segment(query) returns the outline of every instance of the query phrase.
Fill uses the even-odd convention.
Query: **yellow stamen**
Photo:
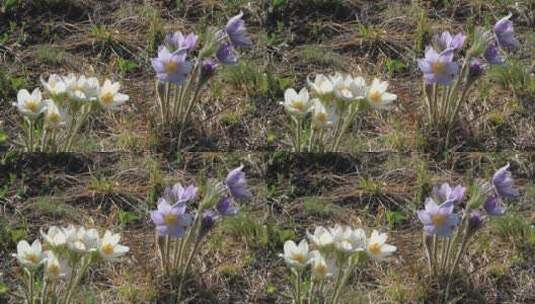
[[[39,259],[37,256],[38,255],[32,254],[31,254],[27,256],[26,259],[35,264],[38,263]]]
[[[447,219],[447,216],[440,214],[435,214],[431,216],[431,222],[436,226],[440,226],[444,224]]]
[[[304,263],[305,261],[305,256],[303,254],[299,253],[295,253],[291,255],[291,259],[295,261],[300,263]]]
[[[102,94],[100,98],[101,103],[105,104],[106,105],[110,105],[113,101],[113,99],[114,95],[110,92],[105,92],[107,93]]]
[[[171,225],[175,224],[177,220],[177,216],[173,214],[165,214],[163,218],[165,224],[167,225]]]
[[[57,264],[56,266],[54,263],[54,265],[50,265],[47,269],[47,272],[52,275],[52,277],[56,278],[59,277],[60,271],[60,269]]]
[[[34,100],[30,100],[26,102],[26,108],[32,112],[37,112],[37,108],[38,108],[37,102],[33,101]]]
[[[374,255],[378,256],[381,252],[381,247],[379,243],[376,242],[369,245],[368,246],[368,251]]]
[[[298,100],[294,101],[293,100],[292,106],[296,109],[300,111],[303,111],[304,109],[304,103],[302,101]]]
[[[373,102],[376,103],[380,103],[382,99],[382,95],[379,91],[375,90],[372,90],[368,95],[368,99]]]
[[[431,70],[433,73],[434,74],[444,74],[445,70],[445,64],[442,62],[436,61],[431,64]]]
[[[170,60],[165,63],[164,67],[167,74],[172,74],[176,72],[178,68],[178,64],[174,61]]]
[[[102,247],[102,251],[105,255],[109,255],[113,254],[114,250],[114,248],[111,244],[107,243],[103,246]]]
[[[319,112],[321,113],[317,113],[316,116],[317,121],[318,121],[322,123],[326,123],[328,119],[327,114],[323,112]]]

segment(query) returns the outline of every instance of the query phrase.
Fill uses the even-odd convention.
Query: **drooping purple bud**
[[[228,188],[234,198],[238,200],[243,199],[247,199],[252,196],[251,192],[247,188],[247,183],[246,179],[245,174],[242,170],[244,165],[241,166],[230,171],[227,176],[225,180],[225,184]]]
[[[500,216],[504,214],[505,212],[505,208],[501,205],[497,196],[493,195],[488,198],[487,199],[484,204],[483,207],[488,214],[492,216]]]
[[[507,16],[501,19],[495,24],[494,28],[494,32],[496,35],[498,42],[502,47],[507,48],[514,48],[518,46],[519,42],[514,35],[513,22],[509,20],[512,16],[512,13],[509,13]]]
[[[205,234],[211,230],[215,224],[215,222],[217,218],[217,216],[215,212],[211,210],[207,210],[202,213],[201,224],[201,234]]]
[[[233,205],[232,200],[228,197],[224,197],[219,200],[219,201],[216,206],[217,211],[223,216],[231,216],[236,215],[239,211],[239,209]]]
[[[518,190],[514,186],[514,181],[510,172],[509,169],[510,164],[508,164],[497,170],[492,179],[492,183],[496,191],[499,196],[509,198],[513,198],[519,195]]]
[[[504,61],[501,55],[498,47],[496,43],[495,42],[491,42],[488,46],[483,55],[485,59],[485,60],[491,64],[502,64],[505,62]]]
[[[217,51],[216,54],[217,59],[224,64],[236,64],[238,60],[238,57],[233,47],[230,43],[226,42],[221,45]]]
[[[485,67],[482,61],[481,60],[476,58],[471,61],[469,67],[469,77],[472,78],[479,78],[484,72]]]
[[[201,79],[205,79],[204,80],[211,78],[214,74],[216,69],[217,69],[218,65],[214,60],[210,59],[207,59],[203,61],[201,69]]]
[[[243,12],[240,12],[239,14],[231,18],[226,25],[225,30],[229,37],[233,45],[237,47],[247,47],[252,45],[252,41],[250,39],[247,35],[247,31],[244,20],[242,20]]]
[[[468,229],[469,233],[473,233],[480,229],[482,227],[483,223],[483,218],[480,212],[476,210],[470,214],[468,222]]]

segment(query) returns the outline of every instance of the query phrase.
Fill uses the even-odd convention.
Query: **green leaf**
[[[119,218],[119,221],[121,225],[125,225],[134,221],[139,220],[139,216],[134,212],[130,211],[126,211],[120,210],[118,214]]]

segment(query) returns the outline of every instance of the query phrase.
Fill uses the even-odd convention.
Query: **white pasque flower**
[[[367,241],[366,250],[369,256],[379,261],[384,260],[389,256],[393,254],[397,249],[394,245],[385,244],[387,237],[387,233],[380,233],[374,229],[370,237]]]
[[[313,99],[312,116],[312,125],[317,128],[325,128],[333,126],[337,120],[336,110],[332,107],[326,108],[321,101],[317,99]]]
[[[83,75],[78,77],[74,74],[70,74],[64,79],[67,89],[67,93],[70,98],[76,101],[92,101],[96,100],[99,95],[100,85],[98,79],[94,77],[87,78]]]
[[[101,257],[106,260],[113,260],[125,254],[129,251],[129,247],[125,246],[119,244],[120,238],[120,234],[113,234],[110,230],[106,230],[103,236],[100,240],[99,245],[99,252]]]
[[[53,100],[47,99],[45,101],[46,107],[44,116],[44,120],[48,128],[53,129],[58,129],[66,125],[67,117],[66,112],[62,110],[57,106]]]
[[[44,240],[49,246],[56,247],[65,245],[67,241],[66,235],[65,235],[64,231],[56,226],[50,226],[46,234],[42,229],[40,232]]]
[[[101,106],[106,109],[114,109],[129,100],[129,96],[125,94],[119,93],[120,86],[119,82],[113,82],[107,78],[103,84],[100,88],[99,97],[98,99]]]
[[[336,260],[331,258],[332,259],[325,259],[319,251],[315,250],[310,253],[311,258],[310,258],[312,278],[320,281],[326,278],[335,276],[336,271]]]
[[[304,268],[309,262],[310,256],[309,247],[307,242],[304,238],[297,246],[293,240],[289,240],[284,243],[284,253],[279,255],[284,258],[288,266],[291,267]]]
[[[307,231],[307,236],[309,240],[313,243],[315,247],[322,249],[323,249],[330,246],[334,244],[334,238],[330,231],[322,226],[317,226],[319,227],[316,227],[313,234],[308,233]]]
[[[53,96],[57,96],[65,93],[67,89],[67,85],[62,77],[56,74],[51,74],[46,82],[42,75],[40,79],[40,80],[42,84],[46,91],[47,91]]]
[[[313,104],[310,102],[308,90],[304,88],[298,93],[292,88],[290,88],[285,91],[285,101],[281,103],[286,109],[290,114],[300,116],[304,115],[309,112]]]
[[[43,253],[41,244],[39,240],[35,240],[31,245],[25,240],[20,240],[17,245],[17,254],[12,255],[17,258],[18,261],[22,266],[35,267],[39,266],[44,260],[45,257]]]
[[[331,234],[333,235],[335,248],[340,251],[347,253],[351,253],[359,251],[364,251],[366,244],[366,235],[363,229],[353,229],[348,226],[335,225],[335,227],[331,229]]]
[[[334,87],[333,83],[330,78],[322,74],[318,74],[315,78],[313,83],[309,80],[307,80],[308,84],[314,93],[320,96],[324,96],[332,94],[334,91]]]
[[[369,88],[367,92],[366,97],[370,105],[374,108],[381,109],[385,109],[391,106],[393,101],[397,99],[397,95],[386,92],[389,83],[385,81],[383,82],[376,78],[375,78]]]
[[[44,274],[45,278],[52,281],[56,281],[62,279],[66,279],[69,275],[71,271],[67,261],[63,259],[59,260],[57,256],[51,251],[46,251],[45,253],[46,257],[46,261],[44,269]]]
[[[23,115],[31,119],[35,119],[43,112],[45,108],[45,104],[42,100],[42,95],[40,89],[36,87],[31,94],[26,89],[22,89],[18,91],[17,98],[17,102],[12,104],[17,107],[18,111]]]
[[[351,75],[346,75],[344,76],[336,76],[333,78],[334,84],[334,90],[336,97],[342,100],[347,101],[353,101],[357,100],[364,99],[366,95],[366,86],[364,78],[360,77],[353,78]]]
[[[76,252],[85,253],[93,252],[98,249],[99,241],[99,237],[97,229],[86,229],[82,227],[77,228],[72,225],[63,229],[67,239],[67,244],[68,248]]]

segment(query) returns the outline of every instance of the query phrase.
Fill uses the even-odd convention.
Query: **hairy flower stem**
[[[462,239],[460,248],[456,255],[453,263],[448,275],[447,280],[447,284],[445,294],[445,300],[447,303],[447,301],[449,297],[449,292],[451,285],[452,278],[463,254],[466,248],[469,238],[468,230],[468,226],[467,224],[465,229],[463,226],[463,237]]]
[[[34,271],[32,270],[25,270],[28,276],[28,298],[27,300],[29,304],[33,304],[34,302]]]
[[[44,304],[47,303],[46,301],[48,285],[48,280],[44,279],[43,281],[43,285],[41,291],[40,304]]]
[[[312,304],[313,303],[314,293],[315,284],[313,283],[315,283],[312,279],[310,286],[309,285],[308,296],[308,304]]]
[[[441,270],[442,272],[446,272],[447,270],[447,262],[449,257],[448,252],[449,254],[451,240],[449,237],[448,239],[443,241],[442,246],[443,247],[442,250],[441,259],[442,257]]]
[[[33,138],[34,134],[33,130],[34,126],[33,120],[29,120],[29,126],[28,130],[29,134],[29,146],[28,148],[29,152],[34,152],[34,145]]]
[[[437,269],[439,265],[438,264],[437,253],[438,245],[437,236],[435,235],[433,235],[433,242],[432,240],[433,248],[432,252],[433,258],[433,262],[434,260],[433,267],[433,274],[436,279],[438,274],[438,269]]]
[[[337,279],[335,287],[335,291],[332,298],[331,303],[332,304],[336,304],[338,303],[338,299],[342,290],[345,285],[348,278],[355,264],[353,257],[349,257],[351,258],[348,258],[347,266],[345,269],[341,269],[339,270]]]
[[[72,296],[74,289],[78,284],[83,276],[87,271],[89,266],[90,265],[92,260],[92,256],[90,255],[83,259],[81,270],[77,272],[72,281],[72,284],[68,290],[67,293],[65,300],[65,304],[71,303],[70,299]]]
[[[426,253],[428,264],[429,271],[432,275],[433,273],[433,267],[434,269],[433,263],[430,245],[428,241],[428,237],[424,231],[423,233],[423,241]]]
[[[202,87],[202,84],[199,83],[195,90],[194,94],[187,107],[184,115],[182,118],[179,131],[177,144],[178,150],[180,150],[181,142],[182,142],[182,138],[185,127],[186,124],[188,120],[192,110],[197,100]]]
[[[308,146],[307,148],[307,152],[313,152],[313,145],[315,133],[315,129],[316,128],[312,127],[311,132],[309,136]]]
[[[302,119],[300,118],[297,119],[296,136],[296,141],[297,143],[296,148],[296,152],[301,152],[301,144],[302,126]]]
[[[192,249],[185,263],[182,268],[180,275],[177,296],[177,303],[180,303],[182,296],[183,287],[185,282],[185,278],[187,274],[192,263],[194,257],[200,245],[202,239],[199,234],[201,227],[201,216],[197,216],[193,224],[191,229],[183,242],[188,244],[195,233],[195,241]],[[185,254],[183,252],[181,255]]]

